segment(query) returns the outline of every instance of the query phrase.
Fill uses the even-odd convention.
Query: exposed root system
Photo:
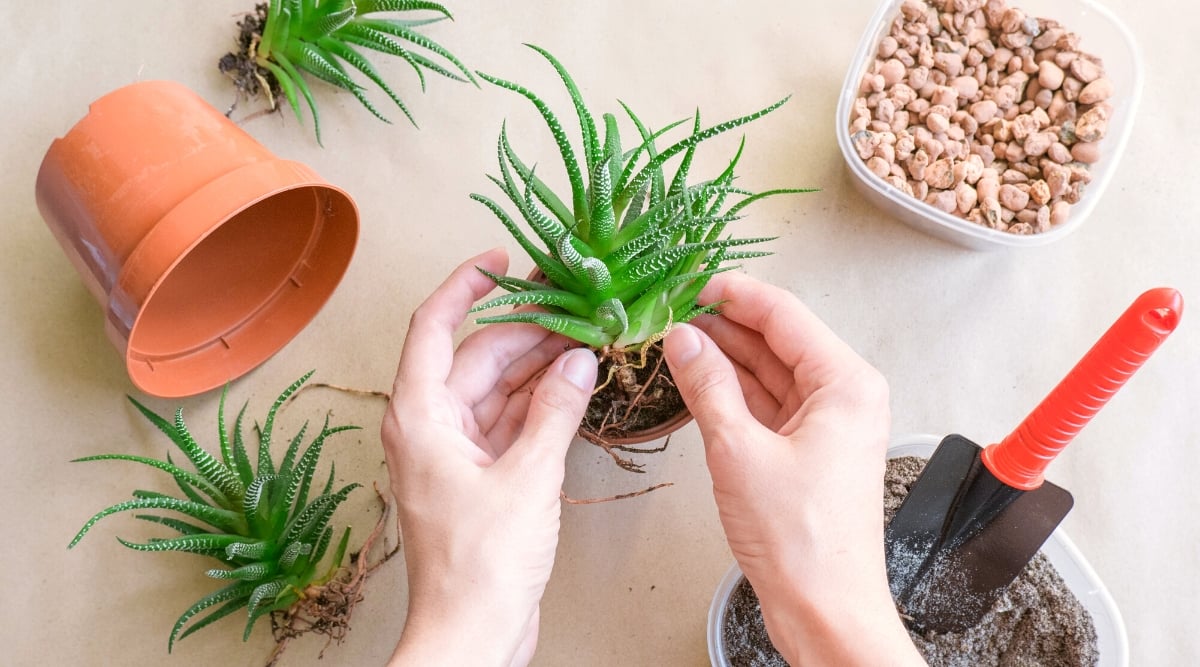
[[[267,18],[268,3],[258,3],[253,11],[245,13],[237,25],[239,30],[236,51],[225,54],[218,62],[218,69],[232,79],[237,90],[237,96],[226,112],[226,116],[230,116],[242,99],[254,99],[265,93],[268,97],[269,109],[252,114],[244,120],[261,114],[277,111],[280,107],[276,100],[282,99],[283,91],[271,71],[257,64],[257,49],[260,43]]]
[[[369,563],[369,555],[373,546],[381,535],[391,513],[391,505],[376,488],[383,510],[374,528],[363,544],[359,552],[351,554],[349,567],[342,570],[330,581],[320,586],[312,586],[304,592],[304,597],[286,610],[273,612],[271,616],[272,632],[277,644],[266,662],[267,667],[275,666],[291,640],[310,633],[325,635],[327,640],[318,657],[319,660],[331,644],[342,642],[350,629],[349,625],[354,608],[364,598],[363,587],[367,579],[374,571],[393,557],[400,549],[399,541],[390,549],[384,543],[384,554],[374,563]]]
[[[621,468],[634,472],[641,472],[643,467],[618,453],[655,453],[665,450],[666,444],[659,448],[647,449],[616,443],[629,436],[665,423],[683,409],[684,405],[664,360],[661,343],[655,342],[646,347],[644,353],[633,353],[623,350],[603,350],[601,356],[597,385],[580,428],[580,435],[603,448]]]

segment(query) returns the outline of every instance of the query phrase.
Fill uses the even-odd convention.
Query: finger
[[[534,390],[533,386],[526,386],[510,394],[496,412],[494,419],[490,422],[490,428],[485,432],[485,436],[489,442],[494,443],[494,449],[499,455],[507,450],[520,434],[524,426]]]
[[[732,364],[709,337],[697,328],[689,325],[676,325],[664,341],[664,351],[671,373],[685,402],[700,428],[706,445],[721,437],[733,437],[754,419],[747,406],[737,374]]]
[[[734,362],[749,371],[766,391],[770,393],[777,405],[785,400],[786,396],[794,389],[795,382],[791,368],[786,366],[768,347],[762,335],[727,318],[717,316],[701,318],[694,323],[713,339],[724,353]]]
[[[532,377],[543,370],[568,347],[567,340],[540,327],[527,324],[492,324],[474,333],[459,345],[450,374],[446,382],[447,387],[475,410],[477,419],[485,403],[504,397],[523,385]]]
[[[472,408],[475,420],[485,432],[493,430],[500,415],[509,411],[509,404],[514,400],[521,400],[533,392],[533,386],[554,360],[572,345],[568,345],[561,337],[555,335],[544,340],[536,347],[509,365],[491,387],[482,387],[487,394],[477,400]],[[525,411],[521,408],[517,422],[524,422]]]
[[[472,304],[496,286],[490,279],[478,271],[476,267],[484,268],[494,273],[503,273],[507,267],[507,253],[502,249],[493,249],[461,264],[412,314],[401,358],[396,383],[421,379],[441,383],[446,379],[452,366],[454,354],[453,333],[463,322]]]
[[[756,420],[765,426],[774,430],[774,424],[781,408],[781,404],[772,393],[765,388],[754,373],[735,360],[730,359],[743,393],[747,407]]]
[[[723,316],[753,331],[761,332],[767,345],[786,367],[792,368],[795,381],[804,396],[838,376],[843,369],[863,364],[861,358],[796,297],[786,290],[758,281],[743,274],[729,272],[715,276],[701,293],[701,303],[722,302],[720,308]]]
[[[564,467],[566,451],[582,420],[596,380],[597,362],[595,355],[588,349],[577,348],[562,354],[549,368],[539,381],[531,397],[524,428],[501,462],[511,461],[519,465],[554,465],[559,472],[557,484],[561,485],[561,472]]]

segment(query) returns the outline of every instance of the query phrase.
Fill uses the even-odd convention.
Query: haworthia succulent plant
[[[112,514],[133,510],[168,510],[184,516],[186,520],[152,514],[138,514],[134,517],[172,529],[179,535],[138,543],[118,538],[122,545],[138,551],[180,551],[217,560],[220,566],[206,569],[208,577],[235,582],[197,601],[178,618],[169,635],[168,652],[176,641],[240,609],[248,610],[243,639],[248,638],[256,620],[270,612],[289,608],[309,586],[325,584],[341,566],[348,545],[349,527],[345,530],[335,553],[325,566],[321,566],[335,529],[328,525],[333,512],[359,484],[350,484],[334,491],[332,470],[323,492],[310,500],[309,490],[324,443],[331,436],[358,426],[329,426],[328,419],[306,448],[302,446],[306,427],[292,439],[277,467],[269,451],[277,411],[312,375],[311,371],[287,388],[274,402],[258,434],[257,469],[251,467],[242,437],[243,407],[230,436],[225,427],[225,392],[218,407],[219,455],[212,455],[198,445],[178,410],[173,421],[164,419],[131,397],[132,404],[170,439],[196,470],[188,471],[170,462],[130,455],[110,454],[81,458],[76,461],[128,461],[154,467],[172,476],[185,498],[135,490],[134,499],[113,505],[91,517],[67,546],[73,549],[98,521]],[[192,619],[216,604],[220,607],[188,625]]]
[[[697,111],[689,134],[659,151],[656,142],[683,120],[652,132],[632,110],[622,105],[639,136],[631,149],[624,149],[616,116],[604,113],[598,125],[570,74],[556,58],[541,47],[531,46],[555,68],[570,96],[582,135],[578,152],[554,111],[537,95],[519,84],[477,71],[479,78],[529,99],[551,132],[566,172],[570,195],[558,195],[514,151],[503,126],[497,145],[500,176],[490,177],[534,234],[531,239],[499,203],[481,194],[471,195],[497,217],[546,278],[545,284],[483,272],[509,293],[476,306],[475,311],[504,306],[535,304],[543,311],[520,311],[478,318],[478,323],[531,322],[596,348],[641,346],[674,323],[687,321],[712,309],[698,306],[697,297],[712,275],[738,267],[731,263],[770,253],[734,249],[774,239],[724,237],[724,230],[752,202],[771,196],[812,191],[808,189],[787,188],[756,192],[733,186],[734,170],[742,155],[744,140],[724,171],[710,181],[687,182],[696,147],[702,142],[767,115],[786,103],[786,98],[750,114],[705,128]],[[678,156],[678,164],[668,180],[666,164]]]
[[[367,49],[401,58],[413,68],[424,91],[426,71],[460,81],[476,82],[470,71],[451,52],[418,31],[418,27],[454,17],[442,4],[419,0],[270,0],[261,40],[252,54],[257,64],[271,73],[298,118],[303,122],[300,100],[301,96],[311,111],[318,143],[321,136],[318,108],[301,71],[350,92],[374,115],[385,122],[390,122],[365,95],[363,86],[352,75],[359,74],[378,86],[415,126],[410,110],[383,78],[360,49]],[[380,14],[422,12],[427,18],[406,19],[388,18]]]

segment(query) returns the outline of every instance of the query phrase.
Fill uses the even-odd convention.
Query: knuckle
[[[410,330],[414,328],[421,322],[429,318],[429,314],[430,306],[427,300],[416,307],[412,312],[409,318],[409,328]]]
[[[543,386],[533,393],[533,401],[544,409],[564,414],[571,415],[580,410],[580,403],[579,390],[571,386],[566,382],[560,383],[556,382],[551,386]]]
[[[719,391],[726,380],[726,375],[720,368],[704,367],[692,371],[689,376],[689,383],[693,396],[702,400]]]
[[[874,404],[880,403],[887,404],[890,398],[890,389],[887,381],[883,374],[873,367],[865,364],[855,376],[854,383],[857,388],[857,392],[864,401]]]
[[[890,389],[886,379],[880,371],[863,361],[852,369],[848,369],[834,386],[836,399],[834,403],[844,410],[856,413],[886,411],[890,403]]]

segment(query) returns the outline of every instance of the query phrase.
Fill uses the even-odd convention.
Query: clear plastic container
[[[851,144],[848,126],[861,79],[873,59],[880,39],[887,34],[903,0],[885,0],[873,16],[850,65],[837,106],[836,127],[838,143],[859,192],[875,206],[915,228],[939,238],[976,250],[1045,245],[1077,230],[1093,211],[1112,178],[1129,139],[1143,84],[1143,64],[1133,37],[1121,21],[1110,11],[1091,0],[1009,0],[1009,5],[1021,8],[1028,15],[1056,20],[1080,37],[1080,49],[1103,59],[1107,77],[1114,83],[1114,92],[1110,100],[1114,107],[1107,134],[1101,143],[1101,157],[1092,168],[1093,179],[1066,221],[1043,233],[1023,236],[991,229],[948,214],[894,188],[870,172]]]
[[[1110,594],[1086,560],[1061,528],[1057,528],[1041,549],[1071,590],[1091,615],[1098,637],[1099,667],[1129,667],[1129,646],[1124,622]],[[729,667],[722,636],[727,602],[743,576],[738,565],[734,562],[719,584],[708,612],[707,642],[711,664],[715,667]],[[924,458],[931,456],[942,438],[931,435],[905,435],[893,439],[888,450],[888,457],[917,456]]]

